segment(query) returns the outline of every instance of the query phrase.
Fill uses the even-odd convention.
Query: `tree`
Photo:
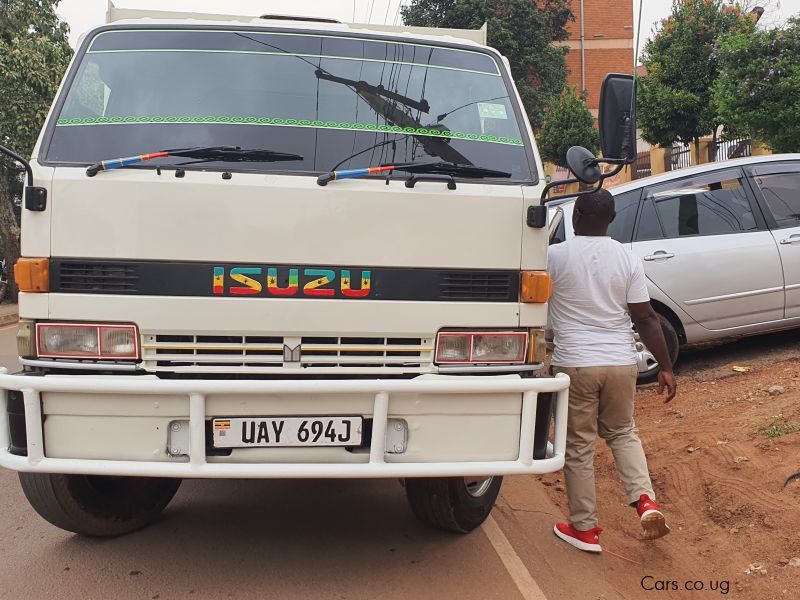
[[[800,152],[800,19],[792,19],[785,29],[775,29],[748,35],[735,35],[722,42],[718,53],[721,72],[713,91],[714,98],[720,120],[726,124],[726,129],[735,135],[750,136],[764,143],[777,152]]]
[[[573,146],[582,146],[588,149],[594,154],[599,153],[599,134],[594,125],[594,117],[585,105],[585,98],[578,95],[573,88],[567,86],[557,102],[553,105],[545,116],[544,123],[538,138],[538,145],[543,159],[559,166],[566,167],[566,154],[568,149]]]
[[[60,20],[55,11],[60,0],[0,0],[0,145],[6,146],[23,156],[30,156],[37,138],[61,79],[72,55],[72,50],[68,42],[68,26]],[[18,221],[14,213],[14,198],[20,196],[22,183],[18,165],[0,156],[0,228],[7,267],[10,271],[20,254]],[[16,288],[11,286],[11,297],[16,301]]]
[[[488,23],[488,43],[509,59],[511,70],[533,128],[537,131],[542,125],[546,108],[557,100],[565,85],[567,74],[565,59],[568,49],[552,44],[568,38],[567,23],[574,18],[568,0],[412,0],[411,4],[402,10],[405,25],[477,29]]]
[[[719,125],[711,91],[719,72],[718,60],[715,51],[717,41],[732,34],[752,32],[756,24],[737,7],[727,5],[721,0],[673,0],[672,14],[661,22],[660,30],[644,46],[642,61],[649,74],[640,79],[638,93],[638,122],[644,140],[655,145],[670,146],[677,141],[684,143],[694,142],[699,148],[699,138],[706,135],[716,135]]]

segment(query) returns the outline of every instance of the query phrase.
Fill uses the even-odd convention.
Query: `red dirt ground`
[[[633,511],[627,506],[614,467],[611,452],[599,442],[596,464],[601,522],[605,565],[617,560],[616,568],[602,570],[604,581],[622,598],[709,598],[721,595],[758,600],[800,598],[800,563],[800,534],[800,478],[782,487],[787,477],[800,470],[800,431],[769,437],[765,431],[769,426],[800,424],[800,336],[797,332],[741,341],[736,344],[698,352],[688,358],[679,371],[679,397],[671,404],[664,404],[653,387],[641,388],[637,396],[636,418],[647,455],[656,493],[673,531],[667,538],[653,542],[641,542]],[[566,514],[562,473],[540,477],[550,499]],[[705,591],[685,591],[685,581],[704,581]],[[644,590],[641,578],[648,576],[646,587],[666,587],[668,591]],[[734,364],[751,368],[747,373],[736,373]],[[655,584],[659,581],[676,581],[677,591],[669,584]],[[724,582],[729,582],[729,594],[721,594]],[[783,388],[769,393],[771,385]],[[716,583],[717,591],[707,590]]]

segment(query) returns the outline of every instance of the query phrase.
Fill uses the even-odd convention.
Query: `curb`
[[[10,314],[0,315],[0,327],[3,327],[17,323],[19,319],[19,314],[16,312]]]

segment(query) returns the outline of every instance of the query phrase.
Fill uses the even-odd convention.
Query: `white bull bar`
[[[134,377],[48,376],[35,377],[12,375],[0,369],[0,466],[19,471],[95,475],[246,479],[269,478],[371,478],[446,477],[523,474],[542,474],[563,468],[566,436],[569,378],[564,373],[551,378],[518,378],[475,377],[421,378],[406,380],[158,380]],[[373,427],[368,463],[210,463],[206,461],[206,394],[313,394],[322,396],[349,393],[374,393]],[[170,462],[51,458],[44,455],[41,397],[42,392],[101,394],[124,393],[142,395],[169,394],[189,396],[190,453],[188,462]],[[385,440],[390,397],[393,393],[462,394],[522,393],[519,454],[516,460],[494,461],[403,463],[385,462]],[[553,440],[544,459],[533,460],[535,422],[538,393],[555,392],[555,423]],[[9,453],[10,435],[7,407],[9,389],[23,393],[27,439],[27,457]]]

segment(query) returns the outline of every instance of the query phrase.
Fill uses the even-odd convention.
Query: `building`
[[[572,0],[572,9],[576,20],[569,25],[570,38],[561,44],[569,47],[570,51],[567,57],[567,66],[570,72],[568,83],[579,90],[585,89],[587,93],[587,103],[590,110],[597,116],[601,83],[606,74],[611,72],[633,74],[634,56],[634,23],[633,0]]]

